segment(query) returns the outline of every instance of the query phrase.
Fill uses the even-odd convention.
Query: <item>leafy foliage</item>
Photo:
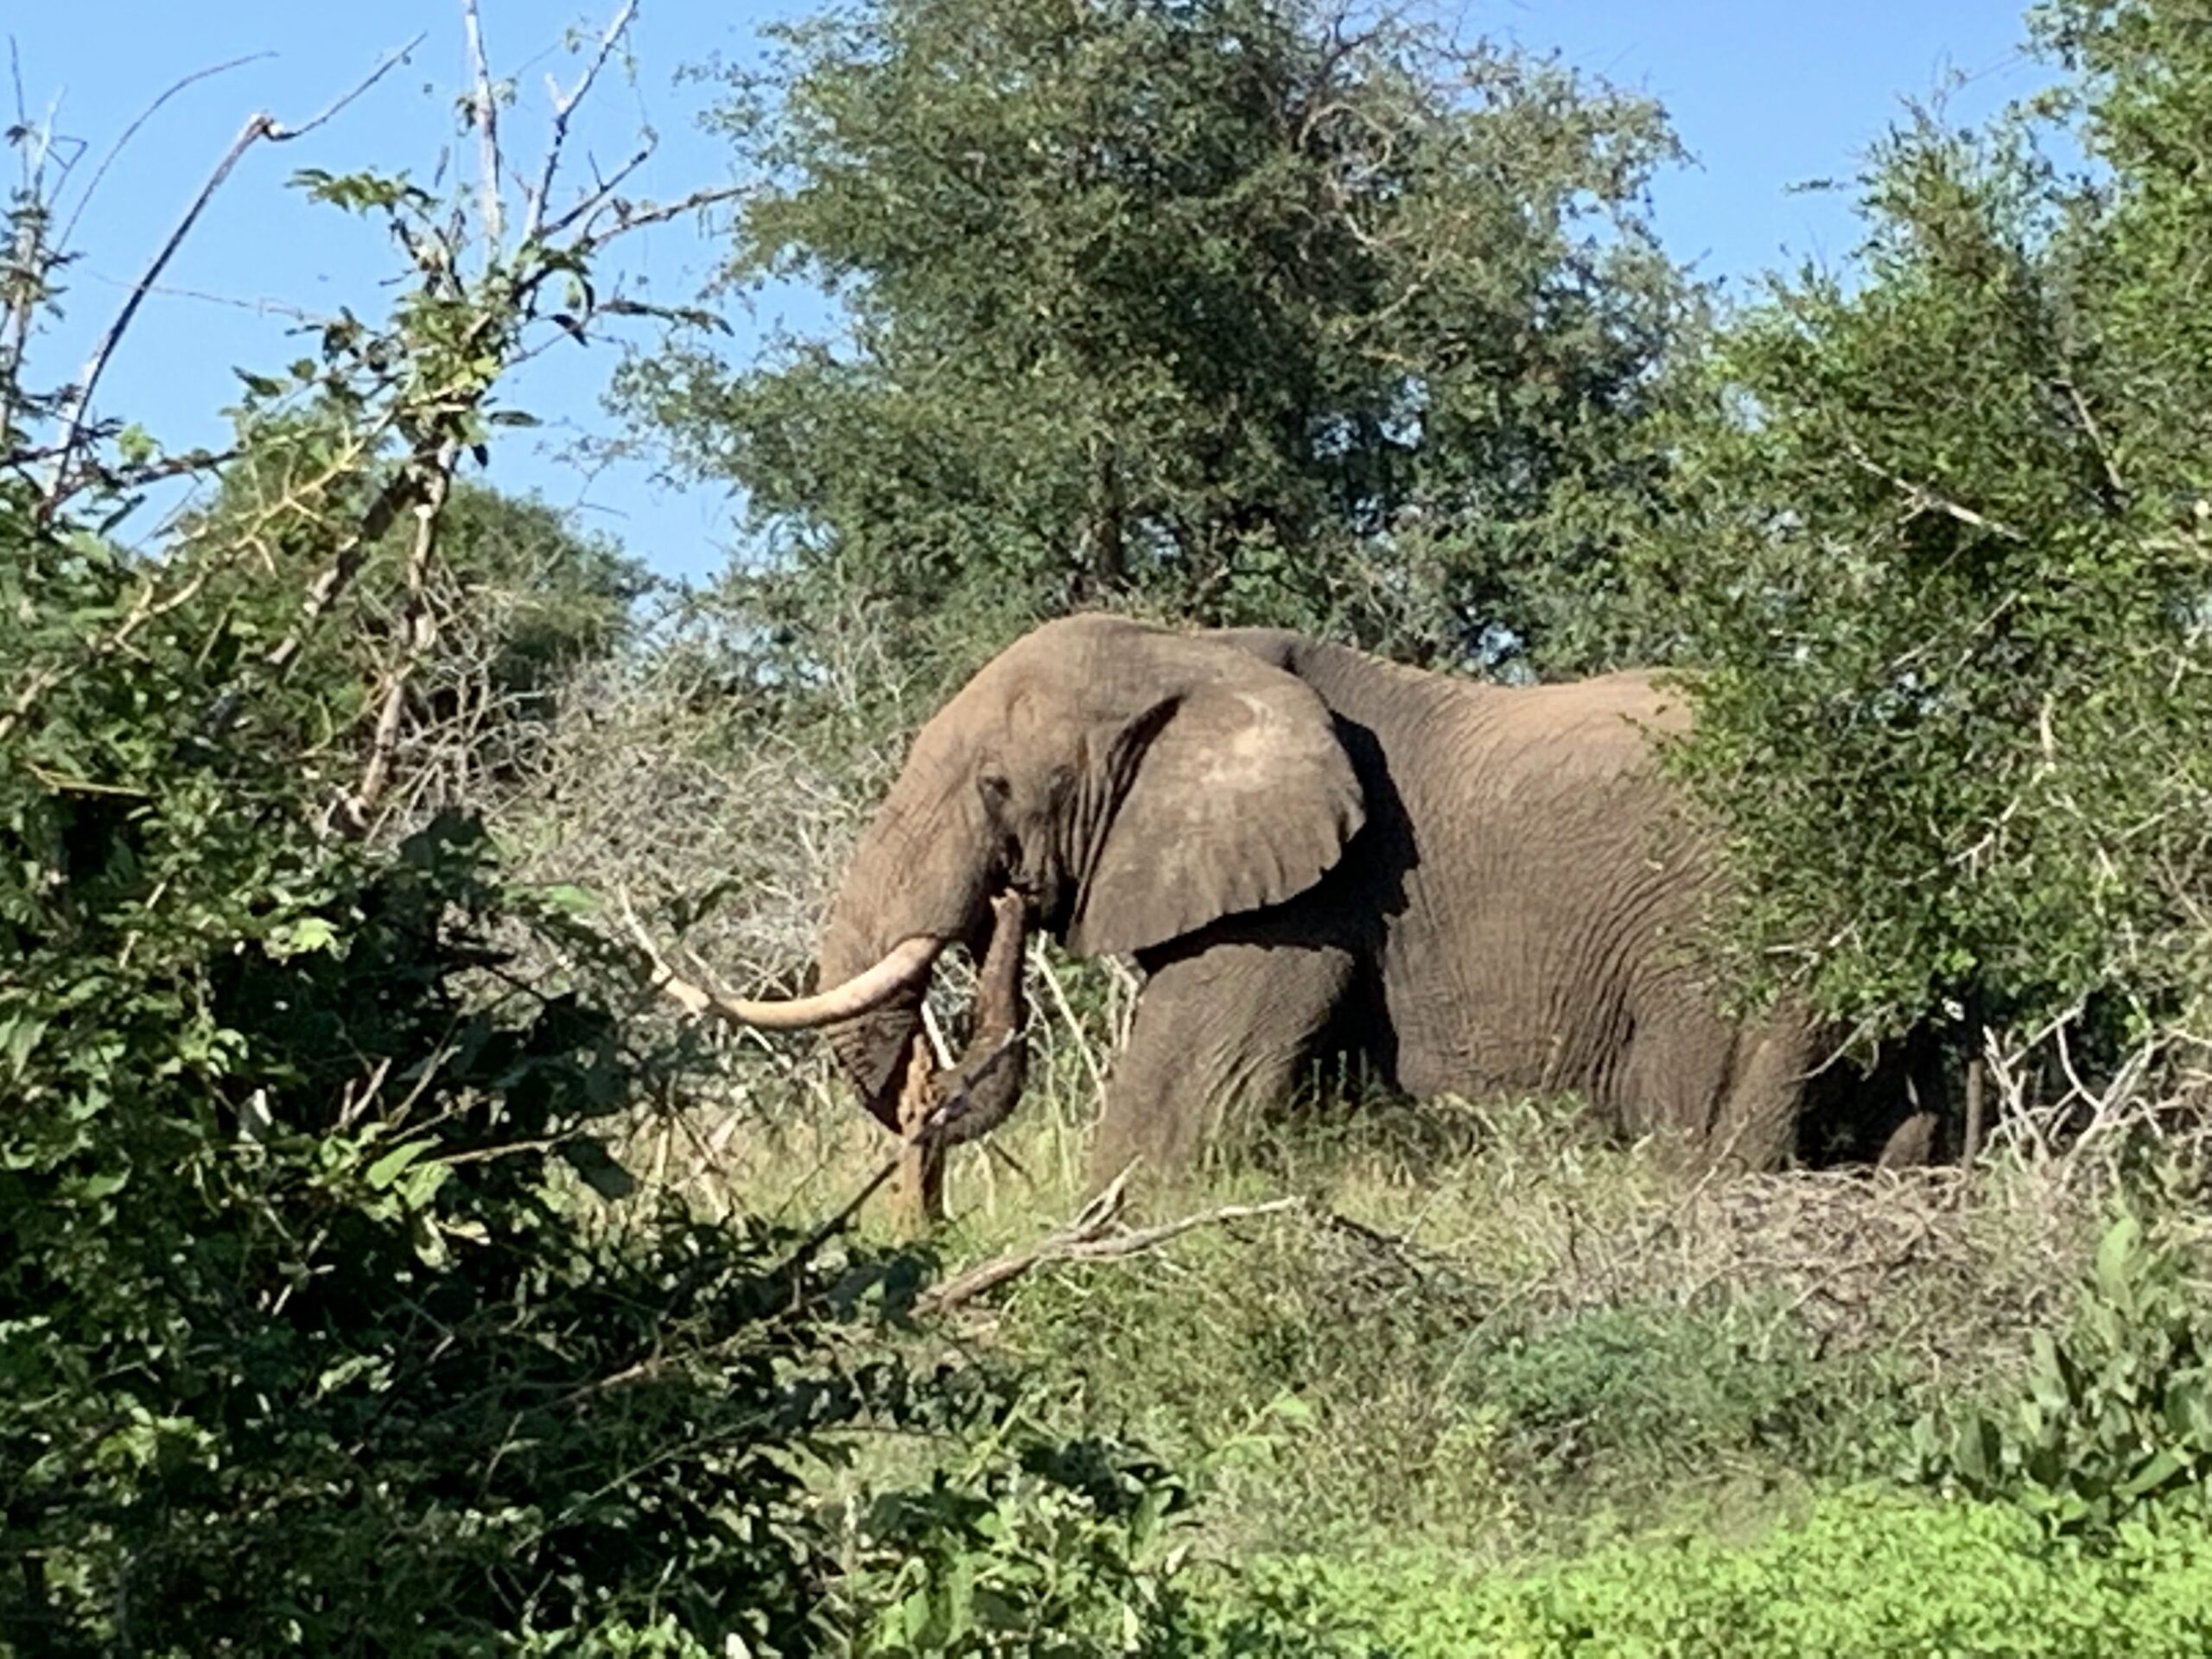
[[[2110,1557],[2051,1544],[2022,1511],[2002,1504],[1927,1503],[1855,1488],[1821,1499],[1802,1521],[1741,1546],[1704,1536],[1665,1537],[1617,1546],[1525,1573],[1479,1576],[1451,1564],[1418,1558],[1373,1565],[1303,1559],[1270,1572],[1277,1624],[1322,1634],[1317,1651],[1405,1659],[1491,1652],[1541,1658],[1603,1653],[1791,1659],[1840,1655],[2040,1656],[2040,1659],[2086,1659],[2115,1652],[2177,1658],[2202,1651],[2212,1629],[2212,1548],[2200,1530],[2135,1525]]]
[[[1590,661],[1608,652],[1613,543],[1651,498],[1657,453],[1640,437],[1662,352],[1694,307],[1650,238],[1641,193],[1675,147],[1656,105],[1517,54],[1300,0],[868,1],[780,30],[783,55],[763,74],[736,73],[720,123],[758,189],[737,219],[724,282],[734,288],[800,276],[827,283],[844,310],[835,338],[794,340],[764,365],[730,365],[696,341],[635,367],[623,382],[630,403],[697,472],[741,486],[769,550],[760,602],[779,619],[836,609],[851,592],[885,601],[952,657],[1073,605],[1114,604],[1201,620],[1284,623],[1345,633],[1414,659]]]
[[[875,1496],[864,1518],[874,1558],[859,1574],[880,1609],[860,1641],[860,1652],[900,1659],[941,1654],[1074,1656],[1131,1651],[1191,1652],[1193,1635],[1173,1554],[1160,1548],[1192,1501],[1186,1484],[1169,1470],[1120,1446],[1096,1438],[1065,1440],[1024,1427],[1018,1437],[985,1437],[957,1465],[936,1471],[926,1488]]]
[[[1827,1009],[1893,1030],[1929,1015],[2033,1027],[2088,1007],[2114,1041],[2190,1003],[2204,982],[2205,805],[2212,782],[2203,613],[2209,558],[2203,359],[2185,343],[2202,309],[2201,264],[2175,228],[2205,188],[2183,137],[2205,119],[2191,96],[2212,60],[2189,7],[2146,3],[2046,8],[2044,35],[2079,72],[2060,95],[1977,133],[1924,111],[1876,147],[1860,190],[1868,237],[1850,276],[1808,270],[1726,329],[1713,357],[1702,421],[1685,427],[1676,480],[1682,513],[1649,554],[1645,574],[1679,597],[1683,658],[1707,666],[1695,687],[1702,725],[1682,764],[1697,796],[1730,827],[1744,900],[1732,931],[1752,978],[1803,982]],[[2071,108],[2081,118],[2063,130],[2108,168],[2097,181],[2066,179],[2044,155],[2051,116]]]
[[[652,585],[641,564],[606,537],[579,531],[559,510],[534,497],[511,497],[469,478],[457,478],[441,512],[435,605],[442,624],[432,661],[422,664],[410,723],[428,727],[461,719],[472,696],[486,702],[494,719],[545,721],[559,681],[581,666],[610,658],[632,633],[632,607]],[[267,563],[291,564],[287,539],[327,540],[314,521],[327,505],[309,481],[308,451],[267,439],[226,466],[214,503],[187,521],[187,537],[248,552]],[[383,601],[349,632],[315,642],[320,671],[344,673],[343,658],[387,655],[400,619],[390,596],[374,595]],[[365,555],[370,566],[398,570],[408,558],[413,525],[402,520]],[[467,741],[491,750],[498,742],[482,724],[467,734]]]
[[[2155,1506],[2179,1510],[2202,1521],[2212,1513],[2205,1500],[2212,1491],[2212,1333],[2177,1245],[2148,1238],[2139,1218],[2125,1213],[2107,1230],[2097,1253],[2093,1277],[2082,1294],[2075,1329],[2063,1337],[2037,1332],[2024,1392],[2007,1410],[1969,1412],[1944,1435],[1926,1421],[1917,1429],[1931,1473],[1948,1478],[1978,1498],[2009,1498],[2056,1530],[2106,1538],[2131,1516]]]
[[[483,592],[550,551],[573,608],[502,644],[523,681],[607,639],[627,576],[612,551],[563,539],[550,518],[455,483],[454,470],[500,424],[496,390],[524,339],[537,283],[579,270],[575,246],[473,247],[470,219],[400,182],[363,175],[309,181],[321,196],[397,218],[416,267],[386,327],[334,319],[311,356],[278,376],[250,376],[216,508],[143,549],[118,539],[144,468],[172,461],[108,422],[67,431],[71,401],[20,391],[22,353],[0,363],[0,1630],[7,1654],[812,1653],[878,1627],[876,1562],[896,1552],[970,1561],[1026,1629],[1148,1594],[1147,1467],[1111,1447],[1039,1445],[972,1368],[915,1372],[882,1339],[923,1264],[639,1199],[608,1140],[662,1062],[625,1013],[628,972],[556,899],[511,881],[480,823],[456,811],[407,829],[376,810],[397,785],[398,739],[442,639],[498,609]],[[849,1459],[853,1430],[968,1432],[1001,1424],[965,1473],[1007,1532],[893,1495],[843,1529],[819,1501],[816,1471]],[[5,338],[29,337],[58,264],[38,201],[17,202]],[[525,970],[524,944],[568,971]]]

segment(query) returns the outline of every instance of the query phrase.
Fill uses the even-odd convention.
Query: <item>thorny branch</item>
[[[429,365],[430,391],[409,392],[405,376],[378,377],[395,402],[355,436],[372,448],[398,431],[406,445],[370,501],[327,531],[330,551],[303,593],[294,625],[215,697],[202,729],[209,735],[227,729],[261,677],[288,677],[305,658],[308,645],[405,512],[417,514],[417,530],[406,555],[404,607],[392,659],[384,674],[359,786],[334,811],[334,820],[358,834],[391,788],[411,680],[436,639],[432,581],[437,521],[462,449],[471,445],[493,378],[478,366],[487,357],[506,368],[529,356],[519,332],[539,318],[538,292],[556,273],[574,271],[609,242],[632,229],[673,219],[731,196],[732,186],[700,190],[665,207],[632,201],[615,194],[629,168],[595,187],[551,228],[543,220],[571,118],[635,19],[639,0],[624,0],[573,89],[555,92],[555,126],[520,238],[506,251],[507,221],[499,190],[508,168],[498,145],[497,103],[476,0],[462,0],[473,69],[472,117],[484,153],[477,207],[486,251],[482,289],[471,292],[461,275],[462,221],[422,228],[418,235],[395,213],[396,227],[437,300],[466,305],[474,312],[460,339],[436,346],[468,367],[448,375]],[[26,459],[47,467],[36,509],[45,522],[87,481],[109,475],[86,461],[99,430],[92,412],[104,377],[150,294],[239,162],[259,143],[283,143],[317,130],[383,79],[421,42],[421,35],[385,57],[366,78],[305,122],[289,126],[264,111],[246,122],[139,276],[54,415],[56,439]],[[121,649],[168,605],[151,575],[130,610],[89,648],[101,655]],[[29,675],[0,713],[0,738],[13,734],[67,671],[54,664]],[[397,337],[391,346],[411,361],[422,343]],[[645,309],[610,299],[601,309],[625,313]]]
[[[1855,442],[1847,445],[1853,461],[1861,470],[1891,485],[1910,501],[1913,516],[1926,511],[1937,512],[1970,527],[2014,543],[2024,543],[2028,538],[2018,530],[1990,518],[1876,463]]]
[[[102,658],[126,647],[134,635],[149,623],[191,601],[203,587],[207,576],[202,572],[189,578],[177,590],[163,598],[156,576],[145,577],[130,607],[111,632],[91,646],[91,655]],[[0,741],[8,738],[60,680],[65,669],[54,664],[29,678],[8,709],[0,711]]]
[[[257,142],[287,143],[313,132],[372,87],[410,52],[422,37],[387,56],[366,79],[302,125],[289,128],[264,111],[251,118],[135,284],[96,347],[67,406],[50,477],[41,503],[41,518],[48,518],[68,493],[70,471],[99,381],[147,296],[237,163]]]
[[[549,91],[553,99],[553,124],[537,182],[528,195],[524,237],[526,241],[538,237],[544,224],[544,215],[566,143],[571,116],[590,89],[612,52],[628,30],[636,15],[638,0],[626,0],[603,33],[597,49],[573,89],[563,94],[549,77]]]

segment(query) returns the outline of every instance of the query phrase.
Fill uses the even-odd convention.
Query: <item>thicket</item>
[[[1747,980],[1795,983],[1872,1034],[1933,1021],[1993,1066],[2012,1132],[2042,1141],[2110,1128],[2147,1099],[2193,1096],[2202,1071],[2212,762],[2206,600],[2212,564],[2202,262],[2195,252],[2212,60],[2196,10],[2161,0],[2055,0],[2031,13],[2032,38],[2060,74],[2050,92],[1977,128],[1927,105],[1875,143],[1859,187],[1865,242],[1847,268],[1781,277],[1717,336],[1675,447],[1669,522],[1636,548],[1643,577],[1677,596],[1678,660],[1699,668],[1700,735],[1681,754],[1684,776],[1726,832],[1742,899],[1723,931]]]

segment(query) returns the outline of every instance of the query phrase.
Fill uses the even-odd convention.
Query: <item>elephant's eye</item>
[[[987,804],[995,807],[1002,806],[1010,799],[1011,787],[1009,779],[1001,772],[993,770],[986,770],[978,776],[978,788]]]

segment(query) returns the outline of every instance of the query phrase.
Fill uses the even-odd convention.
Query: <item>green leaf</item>
[[[539,896],[548,902],[570,914],[581,916],[594,914],[600,909],[601,902],[598,895],[589,889],[572,884],[557,883],[537,889]]]
[[[2138,1498],[2161,1488],[2190,1466],[2190,1459],[2183,1453],[2171,1447],[2158,1451],[2144,1462],[2137,1472],[2122,1484],[2120,1491],[2126,1497]]]
[[[49,1020],[44,1016],[32,1013],[22,1013],[0,1020],[0,1053],[7,1059],[12,1077],[19,1081],[23,1077],[31,1054],[49,1027]]]
[[[308,916],[273,927],[265,937],[264,948],[278,960],[320,950],[337,955],[341,948],[338,933],[331,924],[320,917]]]
[[[435,1142],[426,1138],[405,1142],[388,1152],[371,1164],[365,1173],[365,1179],[372,1189],[385,1190],[391,1188],[416,1160],[435,1148]]]
[[[2116,1302],[2127,1300],[2133,1287],[2141,1236],[2140,1224],[2133,1215],[2123,1214],[2109,1226],[2100,1240],[2094,1262],[2097,1284],[2108,1299]]]

